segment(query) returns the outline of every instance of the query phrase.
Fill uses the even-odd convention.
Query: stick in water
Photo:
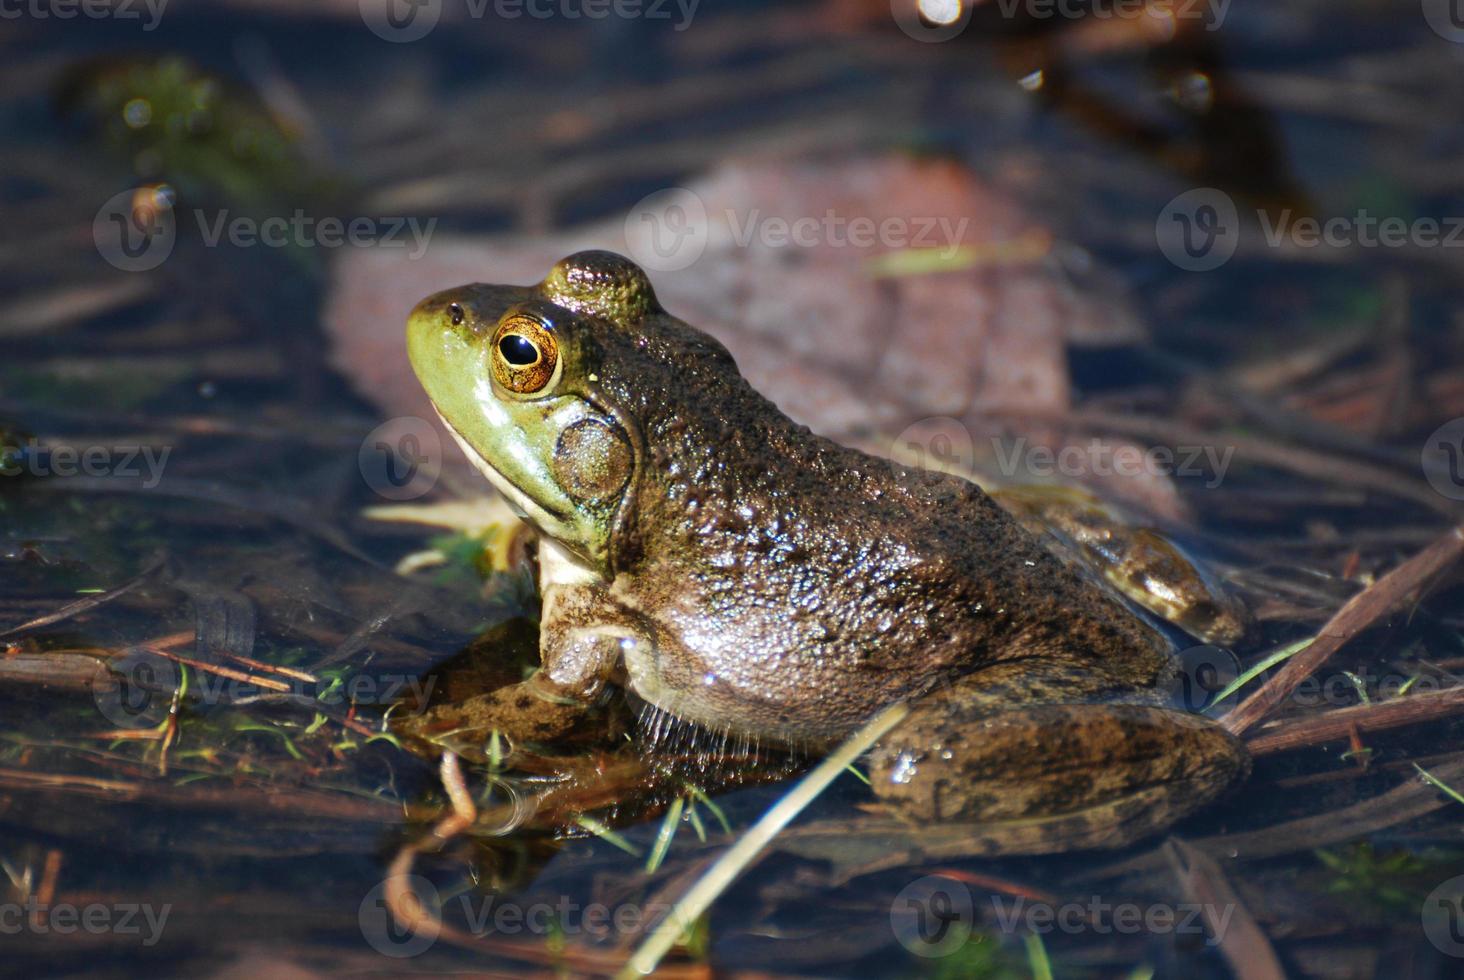
[[[909,706],[902,702],[884,709],[808,774],[737,841],[689,890],[634,954],[617,976],[621,980],[650,974],[687,928],[695,922],[764,848],[851,763],[908,715]]]

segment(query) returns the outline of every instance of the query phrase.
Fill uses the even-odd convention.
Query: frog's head
[[[626,412],[600,382],[607,338],[622,335],[658,306],[644,273],[628,260],[608,252],[582,252],[560,261],[540,285],[528,288],[472,284],[437,293],[419,303],[408,318],[407,346],[415,374],[469,458],[531,524],[581,558],[591,568],[607,577],[615,571],[617,542],[632,515],[635,478],[644,458],[641,423]]]

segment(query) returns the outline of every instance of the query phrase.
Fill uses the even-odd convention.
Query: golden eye
[[[552,332],[537,320],[523,315],[515,315],[507,318],[495,332],[490,355],[494,377],[500,385],[515,393],[531,394],[543,390],[554,378],[558,361],[557,343]]]

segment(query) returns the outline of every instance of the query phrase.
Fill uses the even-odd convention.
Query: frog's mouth
[[[535,527],[543,533],[556,538],[563,537],[568,527],[568,514],[542,505],[533,500],[527,493],[480,455],[477,451],[439,411],[438,416],[468,460],[503,496],[516,516]]]

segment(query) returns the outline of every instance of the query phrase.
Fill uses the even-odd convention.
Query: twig
[[[1391,571],[1348,601],[1321,629],[1313,643],[1288,661],[1276,675],[1219,720],[1232,733],[1241,734],[1270,713],[1304,680],[1345,644],[1459,558],[1464,552],[1464,527],[1455,527],[1428,548]]]
[[[1385,701],[1331,710],[1315,716],[1284,720],[1247,740],[1247,747],[1252,755],[1263,755],[1302,748],[1345,737],[1353,727],[1359,732],[1371,732],[1425,722],[1452,715],[1464,708],[1464,688],[1414,694]]]
[[[142,648],[158,655],[198,670],[214,674],[228,679],[250,684],[269,690],[280,692],[289,692],[292,688],[285,682],[246,673],[219,665],[207,663],[159,648],[143,646]]]
[[[1410,777],[1388,791],[1342,808],[1328,808],[1323,812],[1248,832],[1217,835],[1190,841],[1191,845],[1211,857],[1254,861],[1349,841],[1426,815],[1453,803],[1442,797],[1436,787],[1416,777]],[[1083,879],[1096,880],[1163,868],[1163,856],[1157,850],[1095,869]],[[1451,785],[1464,778],[1464,762],[1456,755],[1453,760],[1434,767],[1430,772],[1438,781]]]
[[[11,628],[0,632],[0,638],[5,638],[66,620],[111,601],[135,588],[164,563],[163,557],[157,556],[138,575],[124,584],[102,593],[87,596],[69,603],[54,611]]]
[[[1235,892],[1220,867],[1209,855],[1177,838],[1170,838],[1161,848],[1187,900],[1203,909],[1207,926],[1238,980],[1284,980],[1285,974],[1276,953],[1269,940]],[[1223,919],[1218,913],[1224,909]]]
[[[277,674],[307,683],[318,683],[318,678],[308,672],[285,666],[266,663],[237,653],[225,652],[229,658],[253,669]]]

